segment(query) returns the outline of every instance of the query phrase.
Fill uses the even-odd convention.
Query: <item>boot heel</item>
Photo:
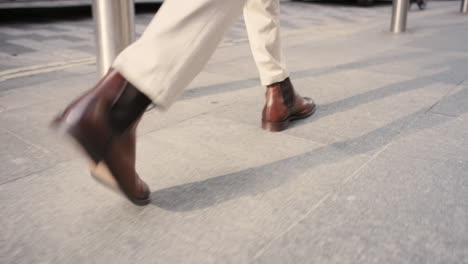
[[[290,121],[288,120],[281,122],[276,122],[278,123],[262,120],[262,129],[267,130],[271,132],[279,132],[284,130],[288,128]]]

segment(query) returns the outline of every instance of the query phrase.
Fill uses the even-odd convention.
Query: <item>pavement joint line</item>
[[[44,147],[34,143],[28,140],[27,140],[13,132],[9,130],[4,128],[0,128],[0,130],[5,132],[16,138],[21,141],[43,152],[47,154],[51,152],[50,151]]]
[[[448,89],[444,95],[442,96],[433,104],[424,112],[425,114],[432,113],[438,114],[451,117],[456,117],[454,116],[453,116],[445,114],[434,112],[431,110],[436,106],[444,99],[454,90],[458,88],[456,87],[462,86],[465,80],[462,80],[453,87],[451,88],[453,89]]]
[[[456,115],[452,115],[444,113],[433,111],[429,111],[425,113],[427,114],[438,115],[446,117],[455,118],[459,117]]]
[[[66,161],[59,162],[51,166],[31,172],[25,175],[17,177],[13,179],[8,180],[4,182],[0,182],[0,186],[6,185],[13,182],[24,179],[31,176],[35,176],[37,174],[42,172],[56,167],[59,165],[68,161],[71,161],[71,159],[69,160],[64,160]]]
[[[443,96],[428,108],[424,113],[429,113],[433,112],[431,111],[435,106],[439,104],[441,100],[442,100],[447,96],[445,95]]]
[[[307,212],[282,232],[271,240],[263,247],[258,251],[250,262],[251,263],[256,260],[275,242],[286,234],[306,218],[317,209],[328,199],[333,195],[333,191],[323,196],[308,212]],[[355,176],[359,174],[368,164],[374,160],[390,146],[394,142],[390,142],[384,146],[381,150],[376,153],[367,161],[363,164],[342,182],[344,184],[348,182],[352,179],[356,178]]]
[[[256,260],[261,256],[262,256],[267,249],[274,243],[290,231],[301,222],[317,209],[327,200],[332,196],[332,193],[327,193],[329,194],[324,195],[315,205],[296,221],[293,223],[287,228],[282,232],[269,241],[269,242],[258,251],[249,263],[254,263],[252,262]]]
[[[16,181],[24,179],[31,176],[35,176],[37,174],[54,168],[65,163],[73,161],[79,161],[79,159],[75,158],[70,158],[60,161],[59,161],[52,165],[48,167],[43,168],[36,171],[33,171],[27,174],[4,182],[0,182],[0,186],[2,186]]]
[[[345,184],[349,182],[351,180],[357,178],[357,176],[367,165],[373,161],[382,153],[391,145],[393,144],[393,142],[389,142],[384,146],[377,152],[373,155],[363,164],[349,176],[342,181],[343,184]]]
[[[77,62],[66,62],[66,64],[61,64],[57,66],[53,66],[51,67],[49,66],[44,68],[40,68],[23,72],[20,72],[2,76],[0,74],[0,82],[2,82],[8,80],[17,78],[24,77],[46,73],[72,68],[72,67],[85,65],[94,64],[95,62],[94,58]]]
[[[57,66],[65,65],[69,63],[77,63],[94,59],[93,57],[87,57],[85,58],[75,59],[68,61],[55,62],[51,63],[41,64],[30,66],[17,68],[3,71],[0,71],[0,77],[20,72],[24,72],[24,71],[40,69]]]
[[[0,82],[12,79],[29,76],[61,70],[78,66],[90,64],[95,64],[95,59],[91,57],[87,59],[76,60],[46,64],[38,65],[27,67],[10,70],[5,71],[0,73]]]

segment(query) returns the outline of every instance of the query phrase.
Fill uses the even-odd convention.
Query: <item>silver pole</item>
[[[407,13],[408,13],[409,5],[409,0],[393,0],[392,20],[391,23],[391,32],[396,33],[401,33],[406,31]]]
[[[135,38],[134,13],[134,4],[133,0],[93,0],[92,8],[95,25],[95,29],[97,52],[97,63],[99,73],[103,76],[111,66],[113,61],[120,52],[127,46],[133,42]]]
[[[468,0],[462,0],[461,5],[461,13],[468,13]]]

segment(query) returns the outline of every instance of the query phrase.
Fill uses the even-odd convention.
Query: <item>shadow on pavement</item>
[[[188,211],[206,208],[239,197],[255,195],[278,187],[292,180],[303,172],[319,165],[336,163],[353,155],[363,154],[383,148],[397,138],[404,132],[409,135],[418,131],[428,129],[452,120],[467,110],[465,108],[456,116],[448,116],[444,119],[438,119],[432,123],[423,124],[410,131],[405,131],[407,127],[434,106],[427,106],[420,110],[401,118],[361,136],[337,142],[306,153],[245,170],[197,182],[184,184],[152,192],[152,204],[161,208],[172,211]],[[366,103],[400,93],[422,88],[435,82],[447,83],[455,86],[461,84],[457,81],[448,81],[446,75],[454,76],[458,80],[467,78],[466,72],[459,70],[467,63],[467,59],[459,59],[452,63],[448,69],[428,76],[420,76],[416,78],[384,86],[380,88],[359,94],[319,107],[325,110],[309,120],[296,124],[298,126],[306,124],[333,113],[345,111]],[[316,76],[322,74],[338,72],[345,70],[353,69],[411,59],[427,55],[425,51],[419,51],[411,54],[404,54],[400,56],[385,56],[368,58],[360,61],[322,69],[311,69],[294,73],[293,76],[298,77]],[[233,89],[252,83],[253,78],[240,81],[227,83],[221,86],[216,85],[198,88],[204,90],[199,94],[185,94],[185,98],[205,95]],[[468,89],[464,89],[459,92],[443,99],[461,101],[466,100]],[[435,68],[441,65],[428,65],[428,68]]]
[[[383,127],[374,130],[364,135],[355,138],[334,143],[315,150],[260,166],[229,174],[220,176],[202,181],[184,184],[156,191],[151,194],[152,204],[161,208],[171,211],[189,211],[203,209],[233,199],[245,196],[250,196],[265,192],[276,188],[292,180],[306,171],[323,164],[332,164],[350,157],[348,150],[352,150],[352,155],[363,154],[373,150],[381,149],[402,134],[406,127],[413,122],[421,115],[427,112],[431,108],[425,108],[394,121]],[[404,132],[408,135],[437,126],[457,118],[457,116],[448,116],[444,119],[439,119],[431,123],[421,124],[413,130]],[[468,88],[443,99],[451,100],[466,100]],[[465,113],[465,109],[457,115]]]

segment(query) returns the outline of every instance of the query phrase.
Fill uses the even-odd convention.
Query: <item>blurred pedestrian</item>
[[[94,168],[92,173],[98,180],[123,192],[128,199],[138,205],[144,205],[149,203],[150,190],[135,171],[135,159],[136,127],[146,108],[151,104],[162,110],[168,109],[182,91],[202,69],[209,59],[227,31],[243,10],[251,48],[259,73],[262,84],[266,85],[266,101],[262,115],[262,127],[270,131],[280,131],[287,128],[291,121],[308,117],[314,113],[316,107],[312,99],[300,96],[294,89],[284,62],[281,45],[279,22],[279,0],[200,0],[196,1],[166,0],[141,37],[134,43],[121,52],[106,75],[90,90],[70,104],[61,115],[53,121],[53,125],[59,132],[69,136],[81,146]]]
[[[412,4],[416,3],[418,6],[420,10],[422,10],[426,8],[427,6],[427,0],[410,0],[410,9],[412,5]]]

